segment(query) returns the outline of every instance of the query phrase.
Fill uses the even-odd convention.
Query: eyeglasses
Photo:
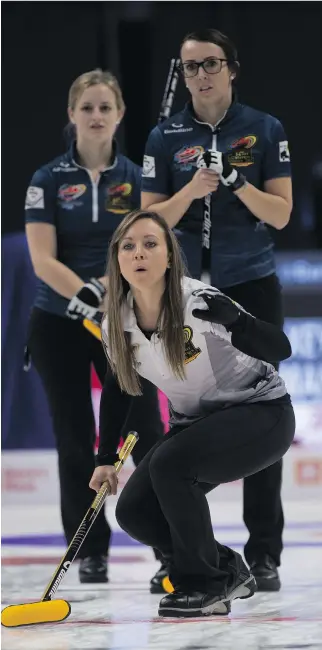
[[[208,74],[217,74],[221,71],[223,63],[228,61],[227,59],[223,59],[211,57],[199,62],[195,61],[189,61],[184,63],[180,63],[179,67],[183,74],[187,78],[197,76],[200,66]]]

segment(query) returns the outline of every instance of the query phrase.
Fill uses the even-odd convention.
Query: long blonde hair
[[[160,337],[168,363],[176,377],[180,379],[185,379],[184,362],[184,327],[181,283],[183,276],[187,274],[177,239],[163,218],[156,213],[138,209],[130,213],[124,218],[115,231],[110,244],[107,269],[109,284],[107,295],[106,313],[108,325],[108,341],[104,341],[104,333],[102,339],[113,370],[123,391],[132,395],[142,395],[138,373],[136,368],[135,354],[129,332],[125,332],[122,320],[122,306],[131,287],[121,274],[118,260],[119,244],[131,226],[140,219],[150,219],[159,225],[164,232],[169,255],[171,262],[165,277],[165,289],[162,300],[162,305],[158,327]]]

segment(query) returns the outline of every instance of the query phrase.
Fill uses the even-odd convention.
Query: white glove
[[[83,286],[72,298],[67,306],[66,315],[75,320],[86,318],[92,320],[95,316],[107,290],[97,279],[93,278]]]
[[[197,162],[197,167],[202,168],[206,168],[215,171],[219,176],[221,181],[225,186],[229,187],[233,185],[236,181],[240,173],[233,167],[232,167],[228,161],[228,155],[224,153],[211,149],[206,151],[198,157]]]

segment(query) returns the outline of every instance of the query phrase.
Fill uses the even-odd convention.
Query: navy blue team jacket
[[[228,153],[230,163],[241,171],[250,183],[263,191],[265,180],[291,176],[290,157],[286,135],[280,122],[269,115],[234,101],[224,117],[215,127],[196,120],[191,103],[187,104],[184,109],[153,129],[146,146],[142,179],[142,192],[161,193],[170,197],[190,181],[196,171],[196,162],[200,153],[211,148]],[[222,288],[267,276],[275,272],[273,244],[268,227],[256,218],[228,188],[220,184],[217,192],[212,194],[212,285]],[[195,200],[174,230],[186,256],[190,273],[196,278],[200,278],[201,266],[201,231],[203,215],[203,200]]]
[[[93,182],[87,170],[75,162],[74,144],[70,150],[42,167],[34,174],[27,192],[25,211],[25,223],[41,222],[51,224],[56,227],[57,243],[57,259],[67,266],[86,282],[92,277],[99,278],[105,274],[109,242],[115,229],[127,213],[140,206],[141,168],[124,156],[116,152],[113,164],[102,172],[97,183]],[[65,315],[68,300],[56,293],[46,284],[39,280],[35,305],[47,311],[61,315]]]

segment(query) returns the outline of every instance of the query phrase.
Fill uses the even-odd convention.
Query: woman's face
[[[169,261],[169,254],[167,246],[165,233],[161,227],[154,221],[148,218],[143,218],[136,221],[126,232],[124,236],[119,243],[118,258],[121,274],[130,285],[139,290],[150,289],[163,281]]]
[[[75,124],[77,135],[77,140],[83,140],[94,143],[100,143],[104,141],[112,140],[116,129],[123,116],[122,112],[118,110],[115,94],[111,88],[104,84],[98,84],[89,87],[80,95],[73,110],[69,108],[69,117],[71,122]]]
[[[184,43],[181,50],[181,61],[184,66],[184,79],[187,87],[195,103],[205,105],[219,102],[226,98],[230,92],[233,73],[229,69],[225,61],[219,61],[226,58],[225,54],[221,47],[213,43],[190,40]],[[207,71],[200,65],[196,74],[196,63],[204,62]],[[196,76],[185,76],[193,73]]]

